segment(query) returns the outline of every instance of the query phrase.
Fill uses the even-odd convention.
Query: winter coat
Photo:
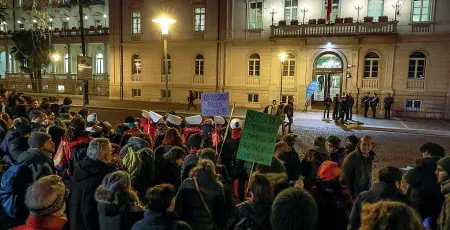
[[[385,108],[391,108],[391,107],[394,102],[394,98],[392,97],[386,97],[385,96],[384,101]]]
[[[131,183],[132,187],[136,190],[140,199],[143,200],[147,191],[153,183],[155,173],[154,158],[153,152],[148,148],[144,148],[136,151],[134,155],[127,155],[123,160],[123,165],[126,170],[131,176]]]
[[[211,214],[207,210],[197,190],[193,179],[191,178],[186,179],[181,185],[176,196],[175,208],[175,212],[180,218],[182,220],[186,222],[194,229],[208,230],[215,229],[215,226],[221,228],[226,225],[229,215],[224,207],[226,203],[225,201],[224,192],[222,188],[213,177],[211,179],[209,173],[204,170],[199,170],[195,176],[198,182],[198,185],[203,198]]]
[[[286,167],[286,172],[288,176],[289,181],[294,181],[298,180],[300,175],[301,163],[299,158],[299,154],[297,153],[293,147],[291,147],[291,151],[290,152],[286,152],[279,154],[278,158],[283,162],[285,169]]]
[[[448,181],[444,181],[441,185],[441,191],[445,198],[444,202],[442,206],[438,221],[439,230],[450,230],[450,180],[446,180]]]
[[[133,203],[122,196],[121,195],[120,201],[114,199],[114,202],[110,202],[98,201],[97,208],[99,216],[99,222],[100,230],[128,230],[138,221],[143,218],[143,210],[134,207]]]
[[[345,159],[342,168],[343,177],[345,184],[350,190],[353,198],[357,197],[361,192],[365,191],[370,189],[372,181],[372,171],[373,161],[375,154],[373,151],[371,151],[368,158],[365,158],[360,151],[358,147],[357,149],[348,155]]]
[[[435,223],[439,215],[440,210],[442,205],[444,201],[444,197],[441,192],[441,190],[436,178],[435,172],[437,169],[437,162],[440,158],[425,158],[420,160],[415,168],[410,170],[406,175],[405,179],[409,186],[408,185],[407,195],[410,201],[412,206],[417,210],[423,219],[430,217],[434,220],[433,223]]]
[[[31,149],[31,148],[19,155],[18,162],[22,162],[26,161],[30,164],[34,181],[35,181],[44,176],[53,175],[56,171],[53,162],[51,153],[47,153],[38,151],[38,149]]]
[[[26,105],[17,105],[11,109],[12,118],[14,119],[20,117],[24,117],[28,119],[29,119],[28,114],[28,110]]]
[[[168,144],[166,145],[162,145],[156,148],[155,151],[155,163],[159,162],[163,157],[164,154],[168,152],[174,147],[176,146],[181,148],[185,150],[185,155],[187,155],[189,154],[189,150],[186,146],[182,145],[176,145]]]
[[[121,158],[125,158],[124,157],[128,152],[130,147],[132,147],[134,151],[137,151],[141,149],[146,147],[149,148],[151,147],[149,143],[143,139],[141,138],[135,137],[131,137],[127,142],[127,144],[120,149],[120,153],[119,154]]]
[[[82,159],[87,153],[87,148],[91,140],[91,139],[88,135],[79,137],[72,141],[68,141],[65,137],[62,138],[59,146],[54,157],[54,162],[55,166],[60,174],[66,175],[72,174],[71,170],[74,170],[74,161],[79,159],[75,159],[74,155],[79,155]]]
[[[5,121],[4,120],[0,120],[0,143],[3,142],[4,138],[5,140],[6,134],[7,134],[9,130]]]
[[[89,158],[85,158],[76,165],[74,173],[70,181],[70,195],[68,207],[70,229],[99,230],[99,217],[97,209],[97,203],[94,198],[94,195],[97,188],[102,182],[103,179],[106,175],[115,171],[114,167],[101,161],[93,160]]]
[[[30,125],[32,129],[32,132],[46,132],[46,128],[41,124],[33,122],[31,122]]]
[[[301,164],[300,171],[301,169],[301,174],[304,178],[303,180],[305,190],[309,190],[315,185],[318,171],[318,169],[323,162],[327,160],[331,160],[329,154],[322,151],[319,151],[318,147],[314,147],[307,152],[303,160],[302,159]]]
[[[339,167],[342,168],[342,163],[343,165],[344,160],[346,157],[347,156],[344,148],[339,148],[335,151],[337,152],[330,153],[330,155],[331,161],[332,161],[338,164]]]
[[[351,96],[347,97],[346,96],[346,100],[349,108],[353,107],[353,106],[355,102],[354,98]]]
[[[12,229],[13,230],[62,230],[67,222],[67,220],[50,215],[39,217],[31,215],[29,215],[25,225],[19,226]]]
[[[28,148],[28,137],[25,137],[15,130],[9,130],[7,134],[0,147],[3,155],[10,155],[13,162],[16,162],[20,154],[27,150]]]
[[[190,170],[196,166],[198,162],[198,159],[197,152],[193,153],[191,153],[185,157],[183,164],[181,167],[181,180],[183,181],[188,178],[189,178],[189,174]]]
[[[179,166],[174,162],[170,161],[166,159],[162,159],[159,166],[157,166],[158,170],[155,171],[155,175],[154,182],[155,184],[159,184],[168,183],[174,185],[177,190],[180,186],[181,182],[181,166]]]
[[[185,222],[177,220],[177,216],[172,213],[165,213],[165,214],[158,212],[154,212],[147,210],[144,213],[144,218],[136,223],[130,230],[158,230],[162,229],[167,230],[191,230],[191,227]]]
[[[351,212],[350,217],[349,223],[348,230],[358,230],[361,224],[360,216],[362,209],[362,205],[365,203],[375,203],[381,200],[388,200],[401,202],[409,205],[409,201],[406,195],[405,195],[397,188],[392,184],[387,184],[382,182],[380,183],[374,184],[370,190],[360,193],[357,198]]]
[[[60,126],[54,125],[53,125],[48,128],[48,134],[51,136],[52,140],[55,144],[55,146],[59,147],[61,140],[64,136],[67,130]]]
[[[237,206],[238,210],[237,215],[235,219],[235,230],[259,229],[262,230],[271,230],[270,216],[271,210],[271,204],[259,204],[252,200],[246,201]]]
[[[290,187],[287,174],[283,172],[284,173],[265,173],[263,174],[270,182],[274,190],[274,195],[276,198],[276,194],[277,195],[285,189],[286,189]]]
[[[314,198],[318,206],[318,219],[317,223],[316,230],[346,230],[348,225],[348,214],[351,210],[353,206],[353,201],[350,192],[347,187],[343,186],[337,179],[333,181],[320,181],[316,186],[311,189],[311,194]]]

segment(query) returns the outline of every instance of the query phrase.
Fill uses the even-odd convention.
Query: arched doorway
[[[319,82],[319,88],[313,95],[311,101],[313,107],[319,108],[323,108],[323,104],[325,97],[329,95],[332,99],[336,94],[342,94],[343,62],[341,58],[336,54],[331,52],[327,52],[322,54],[315,60],[313,68],[313,73],[312,80]]]

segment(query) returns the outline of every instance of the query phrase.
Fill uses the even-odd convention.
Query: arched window
[[[168,67],[168,75],[170,75],[172,71],[172,68],[171,59],[170,55],[167,55]],[[167,74],[165,72],[165,62],[164,57],[163,55],[162,62],[162,75],[163,75]]]
[[[384,6],[384,0],[368,0],[368,16],[371,17],[372,17],[377,20],[379,18],[377,17],[383,16]]]
[[[364,77],[378,77],[379,67],[379,57],[376,53],[372,52],[370,52],[365,56],[364,71]]]
[[[103,54],[99,53],[96,56],[96,73],[99,74],[103,74],[104,72],[104,58]]]
[[[204,74],[204,59],[203,55],[199,54],[198,54],[195,59],[195,64],[194,68],[195,68],[194,74],[196,75],[203,76]]]
[[[251,76],[260,76],[260,56],[258,54],[254,53],[255,54],[250,55],[249,60],[248,75]]]
[[[409,60],[408,78],[417,78],[422,79],[425,77],[425,73],[426,57],[422,52],[415,52],[410,55]]]
[[[286,58],[283,64],[283,76],[295,76],[295,66],[296,60],[295,62],[295,57],[292,53],[288,53]]]
[[[64,65],[63,63],[64,67],[64,73],[69,73],[69,58],[68,54],[65,54],[64,57]]]
[[[132,56],[132,74],[135,75],[140,75],[141,71],[141,60],[139,55],[136,54]]]

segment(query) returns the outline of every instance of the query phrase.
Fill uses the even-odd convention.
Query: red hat
[[[322,163],[318,170],[318,175],[321,179],[325,181],[329,181],[333,180],[337,177],[339,177],[341,173],[341,169],[339,167],[337,163],[327,160]]]

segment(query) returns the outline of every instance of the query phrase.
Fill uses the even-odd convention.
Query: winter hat
[[[283,164],[277,157],[273,157],[272,160],[271,166],[270,166],[259,164],[256,165],[256,169],[259,173],[263,174],[268,173],[286,173],[286,170]]]
[[[97,114],[95,113],[91,113],[93,114],[89,114],[87,117],[86,121],[89,122],[97,122],[98,118],[97,120]]]
[[[290,134],[285,137],[285,142],[289,145],[293,145],[297,139],[297,135],[293,134]]]
[[[187,145],[191,147],[200,146],[201,146],[202,142],[202,135],[199,133],[194,133],[190,135],[188,140]]]
[[[235,118],[231,120],[230,126],[232,129],[241,128],[242,130],[242,121],[240,119],[236,118]]]
[[[167,116],[167,122],[172,124],[176,126],[179,126],[181,124],[182,120],[181,118],[175,115],[169,114]]]
[[[301,188],[297,187],[292,187],[284,190],[276,196],[273,202],[271,209],[271,225],[274,230],[299,229],[306,230],[312,230],[315,228],[318,216],[318,210],[317,205],[313,197],[305,190]]]
[[[446,172],[449,174],[450,174],[450,156],[446,156],[448,157],[445,157],[439,160],[437,164]]]
[[[332,146],[337,147],[340,145],[341,141],[341,139],[339,137],[335,136],[329,136],[326,141],[332,145]]]
[[[327,160],[320,165],[320,166],[318,170],[318,174],[319,178],[325,181],[330,181],[335,179],[340,176],[341,172],[341,170],[338,165],[337,163]]]
[[[325,138],[321,136],[317,137],[316,137],[314,141],[314,150],[322,153],[326,153],[329,151],[327,151],[325,146],[326,142]]]
[[[201,115],[197,115],[193,116],[187,117],[185,119],[187,124],[193,125],[197,125],[201,124],[202,120],[203,120]]]
[[[113,192],[116,192],[122,190],[127,190],[131,185],[131,180],[130,175],[126,172],[121,170],[109,174],[105,176],[102,182],[102,185],[103,189]]]
[[[223,117],[219,116],[214,116],[214,123],[218,125],[222,125],[225,124],[225,119]]]
[[[394,184],[402,180],[402,172],[399,168],[393,167],[385,167],[378,172],[378,177],[380,182],[383,182],[387,184]]]
[[[42,147],[45,143],[46,142],[51,139],[51,136],[48,134],[44,132],[32,132],[30,137],[28,139],[28,144],[30,148],[38,149]]]

